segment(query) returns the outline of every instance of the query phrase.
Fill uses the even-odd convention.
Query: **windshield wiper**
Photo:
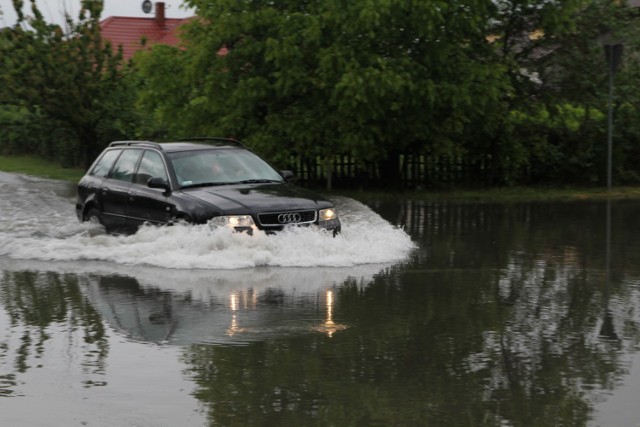
[[[183,189],[203,187],[214,186],[221,186],[230,185],[245,184],[268,183],[282,183],[282,181],[267,179],[251,179],[247,180],[230,182],[206,182],[198,183],[183,185],[179,188]]]
[[[192,184],[184,185],[180,187],[181,189],[194,188],[200,187],[217,186],[230,185],[235,183],[232,182],[205,182],[201,183],[196,183]]]
[[[249,179],[247,180],[240,181],[237,183],[243,184],[262,183],[281,183],[282,181],[275,180],[269,179]]]

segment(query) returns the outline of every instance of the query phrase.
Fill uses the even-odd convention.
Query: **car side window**
[[[135,184],[147,185],[148,180],[151,178],[161,178],[166,181],[168,181],[168,176],[161,156],[158,152],[150,150],[145,150],[136,174],[134,180]]]
[[[110,176],[113,179],[128,182],[132,182],[136,166],[142,150],[138,149],[126,149],[118,159]]]
[[[114,150],[110,150],[106,151],[98,161],[90,173],[90,175],[100,177],[106,177],[118,156],[122,150],[118,149]]]

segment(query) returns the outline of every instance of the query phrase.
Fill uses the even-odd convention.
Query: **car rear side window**
[[[122,151],[118,149],[116,150],[110,150],[106,151],[98,161],[90,173],[90,175],[101,177],[106,177],[118,156]]]
[[[161,156],[157,151],[145,150],[136,174],[134,181],[137,184],[146,185],[150,178],[161,178],[166,181],[168,181],[167,173]]]
[[[126,149],[118,159],[111,174],[111,178],[114,179],[127,182],[132,182],[136,166],[142,150],[138,149]]]

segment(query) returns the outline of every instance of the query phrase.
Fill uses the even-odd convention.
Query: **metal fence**
[[[427,189],[447,188],[459,186],[464,186],[468,187],[490,185],[494,183],[494,174],[488,157],[473,161],[462,157],[433,156],[422,154],[402,154],[388,158],[385,162],[375,163],[357,161],[354,157],[345,155],[336,155],[332,160],[332,170],[331,183],[333,188],[341,188],[345,189],[370,187],[374,188],[395,187],[410,189],[422,188]],[[309,159],[296,156],[292,156],[287,167],[295,173],[298,181],[305,185],[321,187],[327,184],[327,172],[320,159]]]

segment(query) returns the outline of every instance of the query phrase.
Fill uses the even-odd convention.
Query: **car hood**
[[[272,184],[259,184],[216,186],[189,189],[183,190],[184,194],[209,204],[221,210],[226,214],[239,214],[296,210],[319,209],[334,206],[326,198],[312,191],[285,183],[276,183]]]

